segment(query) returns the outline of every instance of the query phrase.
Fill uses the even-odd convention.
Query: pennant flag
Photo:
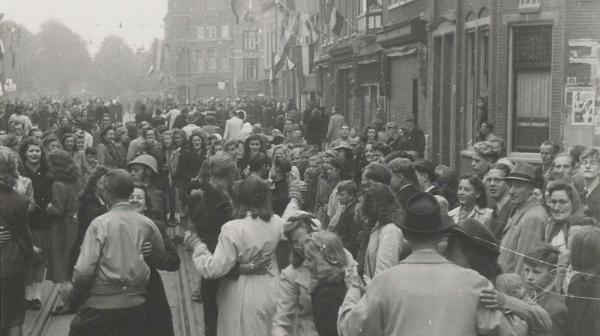
[[[158,72],[163,70],[164,56],[164,41],[161,39],[156,39],[155,42],[155,57],[154,66]]]
[[[342,14],[337,10],[335,6],[333,6],[331,11],[330,24],[330,28],[331,32],[337,36],[339,36],[341,33],[344,23],[345,20]]]
[[[231,0],[231,4],[230,2],[232,12],[235,18],[235,23],[238,24],[239,24],[239,15],[237,11],[236,4],[237,6],[237,0]]]
[[[295,63],[288,57],[287,58],[287,64],[288,70],[290,70],[294,68],[295,67]]]
[[[155,39],[153,44],[152,57],[152,63],[147,73],[148,76],[152,75],[155,71],[157,72],[161,72],[163,68],[164,58],[164,41],[160,39]]]

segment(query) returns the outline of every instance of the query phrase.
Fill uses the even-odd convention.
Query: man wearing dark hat
[[[454,224],[446,218],[442,219],[438,203],[432,194],[421,192],[409,199],[406,206],[406,217],[399,225],[412,250],[411,254],[399,264],[381,273],[372,280],[368,289],[360,299],[362,288],[357,281],[352,281],[339,313],[338,328],[343,335],[409,335],[413,336],[448,335],[488,335],[497,333],[502,316],[499,311],[487,309],[480,301],[480,294],[483,289],[491,287],[489,281],[474,271],[457,266],[437,252],[438,245],[445,237]]]
[[[419,128],[416,124],[415,117],[411,115],[406,118],[405,121],[406,128],[404,133],[408,142],[408,150],[414,150],[419,153],[420,157],[424,156],[425,147],[426,145],[425,136],[423,130]]]
[[[505,180],[509,185],[510,200],[516,207],[513,215],[509,217],[508,221],[503,231],[503,238],[501,242],[501,249],[498,261],[505,273],[514,273],[521,274],[524,266],[524,255],[529,251],[537,244],[543,242],[545,232],[548,221],[548,217],[544,208],[533,195],[533,190],[537,185],[536,172],[536,168],[530,164],[522,163],[517,163],[509,175]]]

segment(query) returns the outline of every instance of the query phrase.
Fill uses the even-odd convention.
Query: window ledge
[[[397,2],[388,6],[388,10],[391,10],[402,6],[411,2],[416,1],[414,0],[401,0]]]
[[[513,162],[518,163],[516,162],[535,164],[541,164],[541,159],[539,153],[519,152],[512,152],[507,155],[508,159]]]

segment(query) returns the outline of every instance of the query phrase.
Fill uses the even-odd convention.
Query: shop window
[[[549,138],[549,134],[551,103],[551,69],[552,47],[552,33],[551,26],[533,26],[531,27],[518,27],[513,29],[512,33],[513,47],[512,60],[513,78],[511,82],[513,95],[513,111],[512,150],[519,152],[537,152],[540,143]]]

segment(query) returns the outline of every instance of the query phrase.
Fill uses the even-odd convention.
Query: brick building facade
[[[594,118],[596,109],[600,110],[600,70],[598,66],[598,41],[600,37],[600,7],[592,0],[577,1],[569,5],[563,0],[397,0],[365,1],[350,8],[346,5],[356,1],[336,0],[332,3],[345,17],[345,27],[340,36],[333,37],[323,34],[316,58],[317,79],[322,90],[319,95],[322,105],[340,107],[350,122],[361,128],[374,118],[375,110],[383,111],[386,118],[402,125],[406,116],[414,115],[427,134],[428,144],[427,156],[434,162],[458,167],[461,163],[460,151],[472,143],[481,120],[487,120],[496,127],[495,133],[506,141],[508,156],[517,161],[537,162],[539,144],[548,139],[561,143],[566,147],[576,144],[600,145],[600,117]],[[330,5],[321,16],[329,19],[331,11]]]

